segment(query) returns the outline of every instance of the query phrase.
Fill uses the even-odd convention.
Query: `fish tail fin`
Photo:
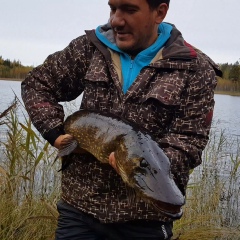
[[[68,155],[74,151],[78,146],[78,144],[77,140],[73,139],[75,138],[71,136],[64,138],[61,143],[60,146],[58,154],[58,157],[62,157]]]

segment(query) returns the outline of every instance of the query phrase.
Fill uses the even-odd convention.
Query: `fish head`
[[[158,160],[155,155],[151,153],[150,145],[146,142],[137,141],[136,138],[130,138],[129,140],[129,135],[123,139],[119,142],[118,148],[115,153],[117,167],[119,170],[120,174],[125,182],[132,187],[140,190],[146,194],[152,195],[153,193],[158,191],[157,187],[158,184],[162,177],[159,168],[160,168]]]
[[[169,163],[168,159],[162,159],[165,157],[160,150],[161,150],[155,142],[149,139],[144,136],[133,133],[131,135],[130,133],[126,136],[122,137],[118,144],[118,148],[115,153],[117,161],[117,166],[121,174],[125,175],[124,180],[131,186],[135,188],[139,189],[150,196],[159,192],[159,188],[158,186],[160,182],[163,182],[164,173],[165,171],[165,175],[169,174],[170,163]]]
[[[176,185],[173,179],[169,175],[169,177],[165,176],[165,178],[169,178],[168,180],[164,179],[163,174],[171,174],[168,172],[162,173],[158,163],[155,161],[148,160],[152,157],[148,155],[147,159],[146,157],[138,158],[138,165],[132,173],[131,179],[133,179],[135,187],[133,188],[137,189],[137,195],[145,201],[152,205],[153,207],[164,215],[171,218],[175,219],[179,219],[182,215],[182,207],[185,202],[185,200],[181,192]]]
[[[118,162],[119,168],[123,174],[126,183],[136,190],[137,195],[141,198],[150,203],[158,210],[173,218],[179,218],[182,214],[181,207],[185,204],[185,199],[182,193],[177,186],[173,179],[170,169],[170,161],[158,144],[148,136],[139,135],[137,138],[131,139],[127,142],[126,138],[121,147],[122,155],[125,160]]]

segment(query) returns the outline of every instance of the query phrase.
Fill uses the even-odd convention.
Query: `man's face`
[[[150,9],[148,3],[144,0],[109,0],[109,5],[111,10],[110,15],[110,22],[114,32],[114,35],[117,46],[122,50],[130,54],[131,55],[135,55],[141,51],[147,48],[154,43],[158,36],[157,32],[159,21],[159,13],[157,9]]]

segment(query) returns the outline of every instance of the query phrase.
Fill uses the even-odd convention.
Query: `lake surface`
[[[0,80],[0,114],[10,106],[16,96],[19,99],[20,103],[21,103],[17,111],[19,118],[19,120],[24,122],[24,117],[22,116],[28,116],[23,106],[20,106],[23,104],[21,96],[21,82],[19,81],[10,81]],[[78,109],[81,101],[82,96],[79,96],[77,99],[69,103],[64,103],[62,104],[66,112],[70,111],[68,106],[71,106],[71,111],[74,111]],[[0,140],[1,140],[6,137],[4,125],[0,125]]]
[[[19,81],[8,81],[0,80],[0,113],[7,108],[14,99],[15,93],[21,100],[21,82]]]
[[[223,95],[215,94],[215,103],[213,127],[223,130],[228,134],[232,136],[240,137],[240,97],[236,96]]]

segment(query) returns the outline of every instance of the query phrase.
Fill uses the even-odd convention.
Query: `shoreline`
[[[240,97],[240,92],[234,92],[222,91],[218,90],[213,92],[215,93],[213,94],[226,95]]]
[[[8,81],[22,81],[25,79],[15,78],[1,78],[0,76],[0,82],[1,80]]]

